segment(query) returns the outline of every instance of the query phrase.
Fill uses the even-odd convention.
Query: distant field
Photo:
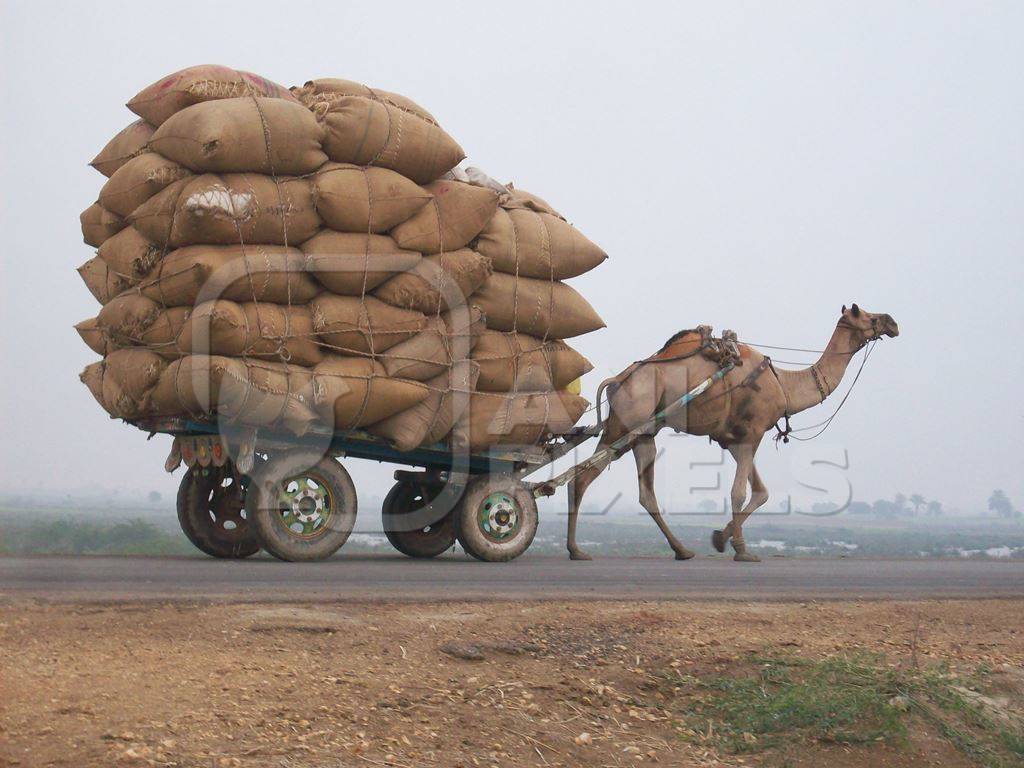
[[[908,557],[965,557],[985,559],[1024,558],[1024,523],[993,518],[943,519],[918,518],[904,521],[882,522],[843,515],[816,520],[773,519],[747,523],[747,542],[763,556]],[[138,508],[106,509],[71,507],[25,508],[0,506],[0,554],[104,554],[167,555],[195,554],[194,549],[179,530],[173,508]],[[591,517],[583,515],[578,532],[583,547],[597,554],[614,555],[667,554],[667,547],[653,523],[644,516]],[[374,552],[389,546],[380,530],[377,500],[369,499],[361,507],[360,521],[344,552]],[[700,552],[710,552],[709,533],[725,521],[720,517],[668,516],[670,525],[684,543]],[[540,528],[532,550],[538,553],[558,553],[564,549],[565,515],[549,509],[542,511]]]

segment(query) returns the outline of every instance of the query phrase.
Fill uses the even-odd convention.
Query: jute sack
[[[118,347],[108,340],[106,336],[99,326],[96,318],[90,318],[80,322],[74,326],[82,339],[91,350],[102,356],[106,355],[118,348]]]
[[[495,270],[518,276],[552,280],[560,280],[578,276],[600,265],[607,257],[603,251],[564,220],[546,213],[537,213],[531,210],[502,208],[493,216],[479,236],[474,246],[479,252],[491,258]]]
[[[176,113],[157,129],[149,143],[151,149],[198,173],[238,173],[249,172],[273,175],[299,175],[313,172],[328,159],[321,148],[325,130],[311,113],[299,104],[278,99],[241,97],[193,105]]]
[[[376,355],[413,336],[424,328],[427,319],[422,313],[393,307],[372,297],[353,297],[322,293],[310,302],[313,326],[323,344],[339,354],[356,355]]]
[[[425,328],[409,339],[393,346],[380,356],[380,360],[389,376],[422,381],[436,377],[459,361],[468,359],[477,339],[485,329],[483,314],[477,307],[463,307],[442,315],[427,317]]]
[[[263,361],[250,361],[220,356],[190,355],[173,361],[161,375],[149,398],[153,415],[170,416],[217,417],[219,421],[234,422],[248,425],[282,427],[296,434],[304,434],[318,419],[311,407],[312,371],[303,367]]]
[[[149,398],[167,364],[161,357],[147,350],[130,348],[113,351],[102,361],[88,366],[82,373],[80,377],[100,404],[113,417],[127,419],[136,418],[145,414],[149,409]]]
[[[317,411],[328,426],[334,429],[353,429],[374,423],[413,406],[428,396],[429,390],[421,383],[387,377],[381,364],[366,357],[348,357],[330,355],[314,368],[314,398]]]
[[[340,232],[381,233],[410,218],[431,199],[431,193],[400,174],[386,168],[357,166],[349,164],[329,163],[319,169],[312,179],[316,207],[327,226]]]
[[[87,261],[78,268],[78,272],[90,291],[101,304],[106,304],[115,297],[132,286],[132,282],[125,277],[113,271],[103,258],[97,255]]]
[[[192,307],[169,307],[160,311],[148,326],[132,340],[133,345],[148,349],[167,359],[172,360],[190,353],[182,348],[180,338],[182,331],[192,312]],[[108,339],[108,344],[114,343]]]
[[[155,301],[135,291],[129,291],[114,298],[104,305],[97,316],[97,325],[108,339],[120,345],[141,343],[144,334],[154,323],[160,315],[163,308]]]
[[[452,443],[454,447],[475,452],[497,444],[534,445],[550,434],[563,434],[574,426],[588,406],[588,402],[581,397],[564,391],[554,392],[510,394],[475,393],[471,396],[469,409],[462,416],[452,432]]]
[[[392,238],[383,235],[361,234],[324,229],[301,245],[301,249],[306,256],[306,266],[328,290],[339,295],[360,296],[372,290],[388,279],[413,267],[422,259],[419,253],[400,249]]]
[[[130,160],[123,165],[109,178],[100,191],[99,202],[105,208],[121,216],[127,216],[156,193],[162,190],[175,181],[192,175],[191,171],[178,163],[154,152],[147,152]]]
[[[80,221],[84,243],[97,248],[101,246],[103,242],[127,226],[128,222],[120,216],[103,208],[98,202],[85,209],[80,215]]]
[[[304,306],[287,306],[265,303],[237,303],[226,299],[202,303],[193,310],[177,338],[178,351],[182,354],[205,354],[264,359],[311,367],[324,359],[314,335],[309,309]]]
[[[515,189],[510,183],[507,194],[502,200],[502,207],[511,210],[515,209],[528,210],[538,213],[548,214],[563,220],[566,219],[545,200],[524,190]]]
[[[147,238],[134,227],[127,227],[108,239],[99,247],[98,255],[108,265],[109,269],[128,280],[129,284],[134,284],[153,269],[163,255],[163,248]]]
[[[196,245],[176,249],[163,258],[159,263],[138,285],[138,290],[144,295],[166,306],[184,306],[218,298],[236,301],[252,301],[282,304],[306,304],[321,288],[305,269],[304,256],[298,249],[269,245]]]
[[[456,250],[467,246],[483,229],[498,209],[498,196],[493,190],[456,181],[444,180],[426,185],[426,189],[433,195],[433,199],[412,217],[391,230],[391,235],[401,247],[429,254]]]
[[[357,82],[336,78],[323,78],[308,81],[301,87],[291,87],[291,93],[304,103],[312,104],[322,101],[334,103],[346,97],[355,96],[383,102],[412,113],[431,123],[438,124],[431,113],[412,100],[402,95],[369,87]]]
[[[149,199],[132,213],[129,221],[151,240],[174,247],[198,244],[229,244],[246,243],[297,245],[312,237],[320,227],[321,221],[314,204],[311,185],[305,179],[283,178],[277,180],[260,174],[206,174],[176,181]]]
[[[604,327],[604,323],[589,303],[571,287],[561,282],[516,277],[496,271],[470,300],[484,311],[489,329],[515,331],[544,338],[569,338],[587,333]]]
[[[128,102],[128,109],[157,127],[178,111],[197,103],[247,96],[260,96],[291,101],[297,101],[288,89],[252,73],[241,71],[218,65],[198,65],[181,70],[159,80],[141,91]]]
[[[103,148],[90,163],[92,167],[108,178],[131,159],[149,151],[147,145],[156,127],[141,119],[132,123],[115,135]]]
[[[462,149],[440,126],[410,111],[404,110],[390,103],[356,96],[348,96],[328,101],[314,95],[308,102],[309,108],[326,130],[323,148],[329,158],[337,162],[377,166],[391,169],[421,185],[436,179],[463,159],[465,155]]]
[[[486,282],[491,273],[491,260],[469,249],[462,249],[455,251],[426,257],[408,271],[390,278],[374,291],[374,296],[393,306],[417,310],[426,314],[432,314],[467,305],[467,299]]]
[[[477,384],[478,390],[496,392],[560,390],[594,368],[587,359],[560,340],[545,341],[525,334],[486,330],[481,335],[472,353],[472,359],[479,364],[480,374]]]
[[[372,425],[369,429],[371,433],[389,440],[399,451],[410,451],[422,445],[430,445],[442,441],[451,431],[455,423],[463,414],[468,407],[478,371],[476,365],[470,361],[465,360],[425,383],[429,393],[422,402],[389,418]]]

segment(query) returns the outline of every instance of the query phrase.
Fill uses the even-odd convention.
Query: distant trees
[[[1003,490],[997,488],[991,495],[988,500],[988,509],[997,513],[1000,517],[1009,518],[1020,517],[1022,513],[1014,507],[1012,503]]]
[[[927,503],[926,514],[929,516],[937,517],[942,515],[944,511],[942,503],[936,500],[932,500]]]
[[[909,497],[909,501],[912,506],[914,515],[917,516],[922,506],[924,506],[926,501],[922,495],[918,493],[914,493]]]
[[[161,492],[153,490],[148,493],[147,497],[149,502],[155,504],[159,503],[162,498]]]

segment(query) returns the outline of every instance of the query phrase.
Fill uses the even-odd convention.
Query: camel
[[[782,419],[788,418],[822,403],[838,386],[854,354],[870,341],[899,335],[898,326],[890,315],[868,313],[854,304],[848,310],[845,305],[828,345],[817,362],[803,370],[777,370],[768,358],[751,347],[731,341],[729,331],[721,340],[711,339],[709,327],[679,332],[670,338],[658,352],[599,385],[597,397],[599,403],[603,392],[608,391],[608,416],[601,424],[601,435],[594,459],[603,451],[611,454],[583,468],[570,483],[567,547],[571,560],[591,560],[576,543],[577,516],[584,492],[611,462],[631,450],[637,465],[640,503],[659,527],[678,560],[688,560],[695,555],[678,541],[663,519],[654,490],[655,434],[666,427],[693,435],[707,436],[729,451],[737,465],[731,492],[732,521],[712,534],[712,544],[720,553],[731,540],[735,562],[759,562],[760,558],[747,550],[743,535],[743,524],[770,496],[754,462],[755,455],[765,434]],[[702,382],[721,371],[728,359],[736,365],[689,404],[669,413],[655,425],[643,428],[654,416]],[[627,437],[616,451],[613,444]]]

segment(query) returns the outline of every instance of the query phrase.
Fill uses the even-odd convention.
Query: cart
[[[350,536],[356,519],[357,495],[351,478],[339,458],[360,458],[424,468],[419,472],[396,470],[394,485],[382,504],[383,531],[390,542],[401,553],[416,558],[435,557],[452,547],[457,540],[470,555],[482,561],[499,562],[515,559],[528,549],[536,533],[538,521],[536,497],[549,496],[586,469],[605,465],[631,448],[634,438],[655,428],[734,369],[730,360],[704,381],[613,442],[602,446],[590,457],[544,482],[527,483],[524,477],[552,463],[602,431],[603,423],[550,435],[536,445],[516,449],[497,447],[480,454],[459,453],[443,443],[400,452],[386,441],[360,430],[329,432],[313,429],[300,437],[278,431],[235,427],[179,418],[133,421],[142,430],[175,436],[165,469],[172,471],[183,463],[188,467],[177,494],[177,513],[183,532],[197,548],[214,557],[242,559],[262,549],[285,561],[322,560],[337,551]]]
[[[215,422],[177,417],[131,421],[133,425],[151,434],[168,434],[175,438],[166,467],[171,472],[183,463],[187,468],[177,494],[177,515],[183,532],[200,551],[218,558],[245,558],[263,549],[283,561],[307,561],[328,558],[344,544],[354,527],[358,504],[354,484],[341,459],[369,459],[420,468],[420,472],[401,468],[394,473],[395,483],[381,505],[384,535],[398,551],[412,558],[432,558],[449,550],[457,539],[467,553],[482,561],[509,561],[526,551],[535,536],[538,520],[536,500],[538,485],[525,482],[523,477],[549,465],[598,433],[597,427],[578,427],[563,435],[551,435],[538,445],[520,448],[497,446],[484,453],[461,455],[442,443],[402,452],[386,441],[360,430],[329,432],[313,430],[300,437],[271,429],[225,429]]]

